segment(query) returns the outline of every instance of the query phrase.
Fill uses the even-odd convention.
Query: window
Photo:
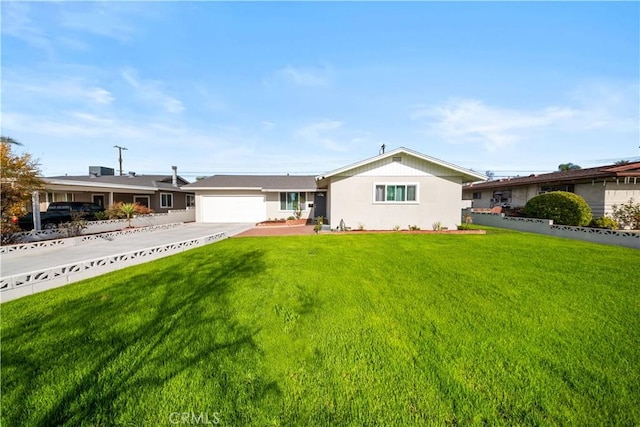
[[[375,184],[375,202],[417,202],[417,185],[413,184],[409,185],[403,184]]]
[[[195,195],[191,194],[187,194],[186,197],[186,206],[187,208],[194,207],[195,205]]]
[[[149,196],[142,196],[134,195],[133,200],[134,203],[137,203],[148,208],[150,207],[150,200]]]
[[[474,192],[472,196],[472,199],[477,200],[481,199],[481,194],[483,193],[479,192]]]
[[[172,208],[173,206],[173,195],[170,193],[161,193],[161,208]]]
[[[540,194],[548,192],[559,191],[571,192],[572,194],[574,191],[574,186],[573,184],[569,184],[567,185],[545,185],[541,186]]]
[[[280,192],[280,210],[285,211],[305,210],[306,198],[306,193],[302,192]]]

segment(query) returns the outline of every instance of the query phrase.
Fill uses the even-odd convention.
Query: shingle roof
[[[44,179],[49,181],[54,180],[59,181],[80,182],[90,184],[95,183],[108,184],[122,186],[126,186],[147,187],[159,189],[177,189],[172,184],[172,175],[152,175],[118,176],[110,175],[94,176],[85,175],[77,176],[65,176],[44,177]],[[189,183],[178,175],[178,185],[182,187]]]
[[[628,164],[619,166],[613,165],[608,165],[591,168],[580,169],[567,171],[559,171],[536,175],[531,175],[524,177],[517,177],[497,180],[467,185],[465,189],[471,188],[476,189],[483,189],[501,187],[508,187],[540,183],[572,182],[584,180],[621,177],[630,176],[640,177],[640,162],[634,162]]]
[[[258,189],[264,191],[290,190],[293,191],[315,191],[317,187],[316,181],[314,176],[276,175],[215,175],[185,186],[186,189]]]

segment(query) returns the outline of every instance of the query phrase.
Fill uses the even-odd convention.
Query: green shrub
[[[627,227],[631,229],[640,229],[640,203],[634,203],[634,199],[632,197],[628,202],[620,205],[614,204],[612,207],[613,212],[612,215],[615,220],[617,220],[622,227]]]
[[[525,206],[524,213],[526,217],[533,218],[550,219],[554,221],[554,224],[576,226],[585,226],[591,221],[592,215],[590,207],[582,197],[570,192],[556,191],[538,195],[528,201]]]
[[[618,229],[618,222],[613,219],[609,217],[605,216],[606,217],[595,218],[590,222],[589,226],[591,227],[598,228],[602,228],[614,230]]]

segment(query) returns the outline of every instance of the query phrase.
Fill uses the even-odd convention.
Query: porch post
[[[37,191],[33,191],[32,194],[33,217],[34,230],[39,231],[41,230],[41,218],[40,211],[39,192]]]

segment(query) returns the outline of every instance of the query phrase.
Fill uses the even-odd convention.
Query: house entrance
[[[316,192],[314,195],[314,216],[316,217],[321,216],[325,218],[325,224],[326,222],[326,193],[322,192]]]
[[[104,208],[105,206],[105,200],[104,195],[100,194],[101,195],[92,195],[92,199],[93,203]]]

